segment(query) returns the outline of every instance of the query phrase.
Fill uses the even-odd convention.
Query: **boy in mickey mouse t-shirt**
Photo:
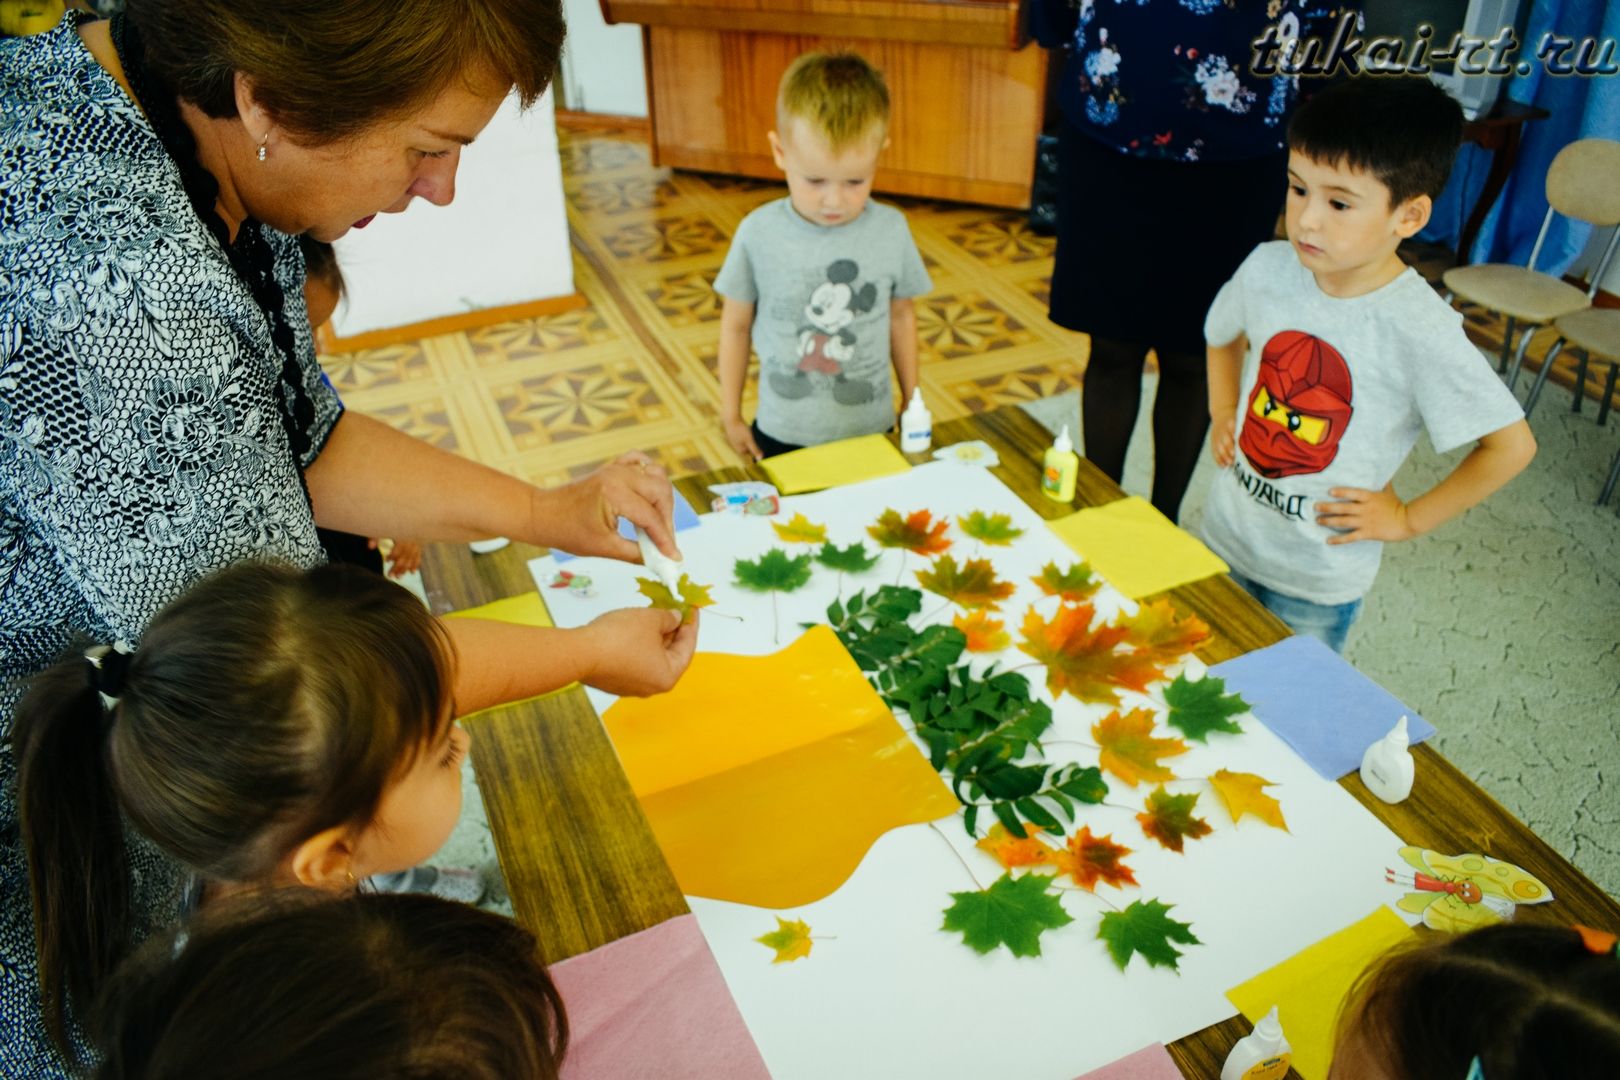
[[[1397,254],[1398,243],[1422,228],[1449,173],[1463,126],[1459,107],[1426,78],[1363,75],[1322,92],[1296,112],[1289,129],[1288,241],[1261,244],[1217,295],[1206,318],[1213,455],[1222,469],[1205,508],[1204,537],[1244,587],[1297,632],[1319,637],[1339,652],[1378,569],[1383,542],[1416,538],[1481,501],[1521,471],[1535,455],[1535,442],[1520,407],[1462,331],[1461,318]],[[1443,481],[1407,503],[1397,496],[1391,482],[1422,428],[1442,453],[1475,441],[1476,446]]]
[[[777,130],[768,134],[775,161],[785,171],[790,195],[754,210],[741,222],[714,287],[724,299],[718,359],[724,427],[729,445],[751,461],[810,445],[889,430],[895,423],[891,363],[904,401],[909,400],[918,378],[916,319],[912,298],[929,290],[931,282],[901,212],[868,201],[879,154],[887,144],[888,93],[880,74],[858,55],[813,53],[798,57],[783,76],[777,102]],[[760,360],[759,405],[752,427],[742,418],[741,405],[751,343]]]

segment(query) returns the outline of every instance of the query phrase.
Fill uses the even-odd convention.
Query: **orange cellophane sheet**
[[[604,724],[676,878],[686,894],[780,909],[811,903],[833,892],[851,875],[873,843],[892,827],[935,820],[957,811],[958,802],[871,687],[830,628],[818,625],[777,654],[755,657],[700,652],[672,692],[649,699],[622,699],[605,711]]]

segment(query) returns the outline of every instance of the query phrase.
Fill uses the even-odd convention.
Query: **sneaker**
[[[413,893],[433,895],[445,899],[476,905],[483,898],[487,890],[487,880],[477,868],[421,866],[395,873],[375,875],[366,880],[374,892],[382,893]]]

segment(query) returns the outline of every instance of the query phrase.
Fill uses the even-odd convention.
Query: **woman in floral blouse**
[[[1033,0],[1033,21],[1040,44],[1064,51],[1058,94],[1062,114],[1059,148],[1058,238],[1049,312],[1055,323],[1092,336],[1081,399],[1085,454],[1116,482],[1122,475],[1127,444],[1136,420],[1145,354],[1154,349],[1160,374],[1153,415],[1155,462],[1152,502],[1174,521],[1208,427],[1202,320],[1215,294],[1254,245],[1272,236],[1285,193],[1287,117],[1300,86],[1296,76],[1257,77],[1249,72],[1251,45],[1273,23],[1285,40],[1329,36],[1341,5],[1322,0]]]
[[[322,561],[315,525],[368,535],[463,540],[499,535],[634,561],[637,548],[615,534],[617,515],[631,517],[673,554],[669,480],[645,456],[631,455],[578,482],[548,492],[455,457],[342,408],[317,369],[303,298],[304,268],[297,233],[328,241],[416,198],[450,202],[459,157],[513,87],[531,102],[551,81],[564,32],[558,0],[370,0],[290,5],[274,0],[135,0],[108,24],[73,11],[53,31],[0,42],[0,737],[0,1076],[62,1076],[63,1064],[40,1029],[26,868],[15,825],[10,715],[23,682],[72,645],[138,639],[152,614],[202,576],[240,559],[275,558],[306,566]],[[696,632],[669,612],[617,611],[576,632],[456,620],[447,628],[461,659],[455,694],[462,711],[582,680],[625,694],[666,690],[689,662]],[[133,839],[131,884],[153,926],[177,915],[178,883],[172,865]]]

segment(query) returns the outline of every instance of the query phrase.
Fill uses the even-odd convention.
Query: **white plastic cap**
[[[906,407],[905,412],[910,413],[927,413],[926,406],[921,398],[920,387],[915,387],[912,395]]]
[[[1274,1042],[1280,1040],[1283,1034],[1278,1015],[1278,1007],[1274,1005],[1267,1014],[1254,1025],[1254,1033],[1261,1038],[1269,1042]]]
[[[1385,737],[1385,741],[1394,747],[1405,749],[1410,746],[1410,737],[1408,727],[1408,716],[1402,715],[1397,723]]]
[[[1073,445],[1066,425],[1063,425],[1052,447],[1060,452],[1073,452]]]

